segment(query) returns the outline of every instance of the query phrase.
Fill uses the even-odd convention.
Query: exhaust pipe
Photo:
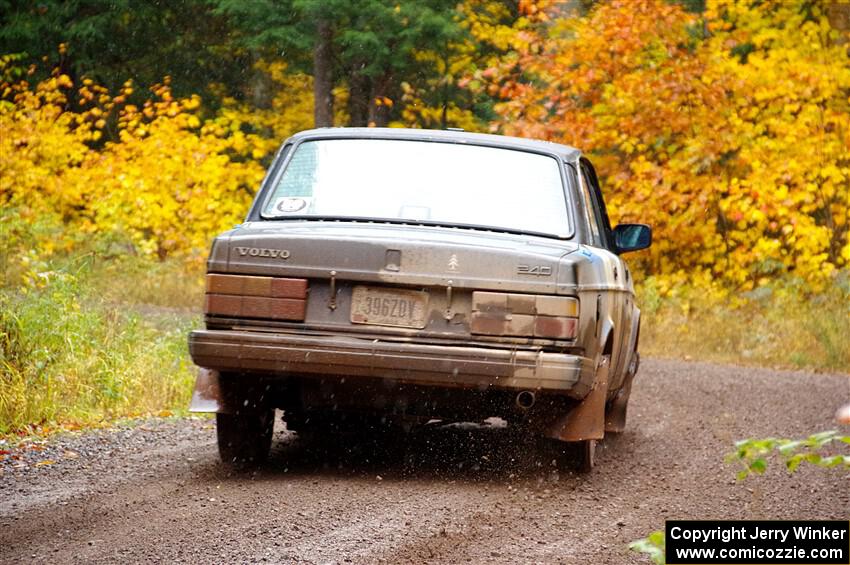
[[[517,407],[524,411],[529,409],[535,404],[536,400],[536,396],[534,392],[530,391],[521,391],[516,397],[515,402]]]

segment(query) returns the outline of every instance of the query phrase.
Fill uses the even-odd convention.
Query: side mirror
[[[651,228],[647,225],[643,224],[620,224],[615,227],[613,231],[615,245],[617,253],[621,253],[635,251],[650,247],[652,240]]]

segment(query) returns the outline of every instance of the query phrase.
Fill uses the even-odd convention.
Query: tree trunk
[[[850,31],[850,4],[833,0],[826,4],[826,14],[831,25],[834,28],[841,31]],[[842,43],[847,40],[844,41],[838,40]]]
[[[314,87],[314,127],[333,127],[333,75],[332,30],[330,26],[326,21],[320,20],[317,24],[317,37],[313,55]]]
[[[252,71],[250,80],[248,81],[247,90],[250,95],[253,106],[257,108],[267,110],[272,108],[272,104],[274,97],[274,85],[270,75],[263,71],[256,69],[253,64],[260,56],[252,53],[250,67]]]
[[[370,83],[369,78],[360,72],[363,66],[362,64],[353,69],[349,76],[349,96],[348,103],[349,125],[355,127],[365,127],[368,123]]]
[[[389,122],[391,107],[385,100],[388,100],[389,87],[391,83],[392,76],[388,74],[373,82],[372,94],[369,106],[369,112],[368,121],[370,126],[377,127],[386,127]]]

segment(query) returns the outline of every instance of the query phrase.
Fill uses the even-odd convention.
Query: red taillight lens
[[[204,311],[208,314],[241,317],[274,319],[294,321],[303,321],[305,317],[308,286],[308,279],[298,279],[274,277],[208,274],[207,280],[206,307]]]
[[[579,304],[576,298],[545,295],[530,295],[474,291],[472,301],[471,332],[475,334],[535,337],[558,339],[573,339],[577,335]]]

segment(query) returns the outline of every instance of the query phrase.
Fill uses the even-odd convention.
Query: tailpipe
[[[535,404],[536,400],[536,396],[534,392],[530,391],[522,391],[517,394],[515,401],[516,406],[520,409],[524,411],[528,410]]]

